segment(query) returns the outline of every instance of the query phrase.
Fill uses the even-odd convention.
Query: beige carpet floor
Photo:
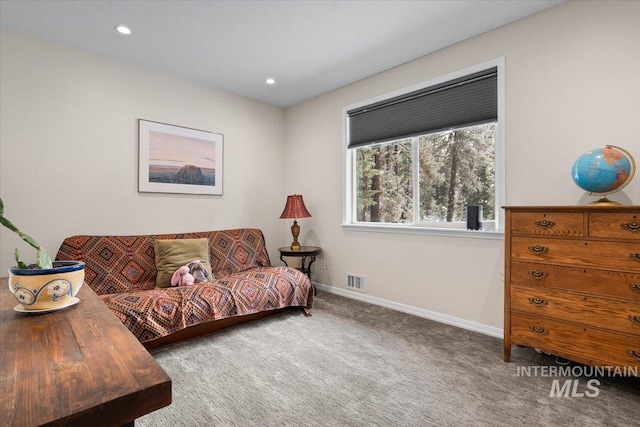
[[[136,420],[138,426],[570,426],[640,426],[640,378],[598,377],[597,397],[586,397],[595,390],[587,388],[586,383],[592,377],[572,377],[518,376],[518,366],[556,366],[556,359],[527,348],[513,348],[511,364],[502,362],[502,340],[327,293],[318,293],[312,317],[304,317],[301,310],[289,311],[258,321],[153,350],[152,354],[173,380],[173,404]],[[584,397],[549,397],[554,379],[578,380],[577,394],[584,393]]]

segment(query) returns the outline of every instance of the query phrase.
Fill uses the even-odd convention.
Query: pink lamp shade
[[[308,211],[304,203],[302,195],[294,195],[296,194],[287,196],[287,201],[284,210],[281,215],[279,219],[289,219],[306,218],[312,216]]]

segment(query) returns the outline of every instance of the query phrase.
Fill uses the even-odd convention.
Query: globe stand
[[[607,199],[607,197],[603,195],[600,199],[589,203],[589,206],[606,207],[610,207],[621,206],[621,203]]]

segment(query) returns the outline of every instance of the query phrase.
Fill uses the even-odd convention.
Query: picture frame
[[[216,195],[223,195],[223,135],[216,133],[147,120],[139,119],[138,124],[139,138],[139,171],[138,192]]]

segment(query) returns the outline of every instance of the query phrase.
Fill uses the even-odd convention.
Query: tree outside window
[[[362,222],[407,223],[413,222],[412,138],[398,141],[358,148],[356,152],[357,198],[357,221]]]
[[[495,220],[495,122],[428,134],[380,144],[355,148],[355,190],[357,197],[355,217],[357,222],[408,224],[417,223],[450,223],[466,221],[466,205],[483,205],[484,220]],[[417,152],[418,166],[415,176],[413,165]],[[414,212],[414,206],[419,206],[419,212]]]

